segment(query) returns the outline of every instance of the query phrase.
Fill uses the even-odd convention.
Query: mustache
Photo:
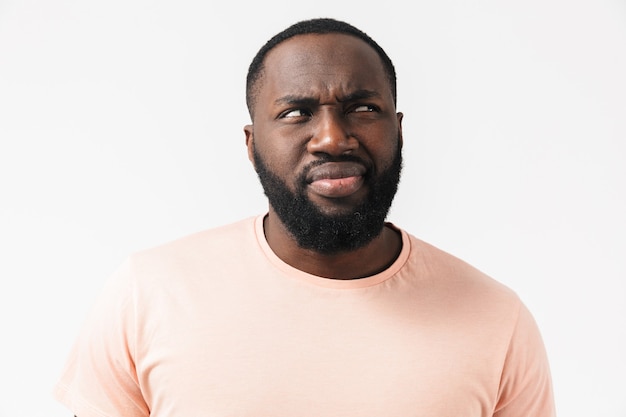
[[[310,170],[326,163],[333,162],[355,162],[360,164],[364,166],[366,170],[366,178],[371,175],[372,167],[371,163],[357,156],[348,154],[346,155],[333,156],[326,154],[322,154],[315,160],[305,165],[300,174],[298,179],[304,181],[306,177]]]

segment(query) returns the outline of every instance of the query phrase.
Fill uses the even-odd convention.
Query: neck
[[[325,254],[309,249],[300,248],[295,239],[289,232],[274,212],[271,210],[264,220],[264,230],[267,241],[274,253],[286,263],[297,269],[310,274],[331,279],[356,279],[374,275],[388,268],[398,256],[402,248],[402,239],[400,233],[388,226],[384,227],[379,235],[363,247],[354,250],[331,254]]]

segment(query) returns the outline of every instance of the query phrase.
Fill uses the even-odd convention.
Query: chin
[[[362,207],[368,199],[368,190],[364,187],[357,193],[346,197],[334,198],[321,196],[308,192],[306,198],[310,206],[314,207],[318,210],[320,214],[328,216],[341,216],[352,215],[359,211],[359,207]]]

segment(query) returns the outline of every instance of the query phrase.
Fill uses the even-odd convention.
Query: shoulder
[[[251,217],[229,224],[197,232],[157,246],[135,252],[128,257],[132,263],[138,266],[146,266],[154,263],[159,264],[166,262],[192,262],[196,259],[217,256],[230,252],[239,253],[244,246],[253,244],[256,238],[255,233],[255,218]]]
[[[401,273],[405,275],[406,279],[410,279],[419,290],[431,295],[435,299],[452,309],[463,309],[465,314],[470,313],[507,316],[514,321],[522,307],[522,302],[514,290],[466,261],[432,244],[426,242],[402,230],[406,234],[410,249],[410,253]]]
[[[254,237],[256,217],[250,217],[236,222],[200,231],[138,252],[133,255],[147,257],[154,255],[161,256],[159,255],[181,252],[186,252],[194,248],[219,247],[230,247],[239,245],[242,239],[250,238]]]
[[[475,266],[466,260],[462,259],[451,253],[439,247],[424,241],[410,234],[411,250],[414,261],[418,263],[422,268],[426,268],[446,277],[450,281],[458,285],[464,284],[490,287],[497,291],[513,295],[514,291]]]
[[[255,218],[251,217],[237,222],[197,232],[154,247],[138,251],[129,255],[115,275],[121,275],[121,280],[126,282],[127,286],[136,290],[140,288],[153,290],[157,287],[169,287],[185,281],[193,281],[220,274],[230,270],[235,266],[245,264],[245,260],[252,253],[258,252],[258,247],[255,229]]]
[[[452,328],[460,338],[456,343],[461,344],[465,355],[472,358],[483,358],[482,364],[491,363],[499,382],[495,409],[498,416],[543,415],[554,416],[551,380],[548,362],[540,331],[530,311],[514,290],[465,261],[431,244],[409,235],[411,251],[406,268],[416,283],[415,297],[426,306],[430,318],[439,322],[443,328]]]

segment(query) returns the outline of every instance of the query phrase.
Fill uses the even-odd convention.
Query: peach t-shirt
[[[512,291],[460,260],[402,231],[403,251],[392,266],[378,275],[356,280],[333,280],[309,275],[282,262],[266,244],[261,216],[190,236],[131,256],[111,278],[87,319],[54,393],[77,417],[133,416],[340,417],[490,417],[554,417],[549,367],[539,332],[529,312]]]

